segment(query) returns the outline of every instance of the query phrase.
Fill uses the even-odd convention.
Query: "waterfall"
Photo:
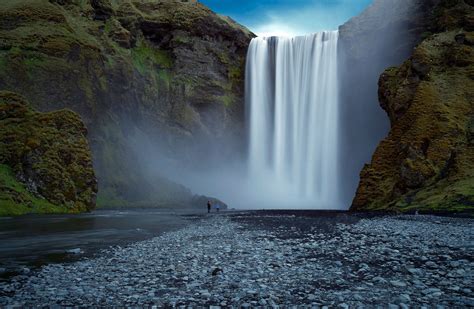
[[[260,194],[281,202],[281,207],[292,208],[310,207],[315,208],[338,208],[338,138],[339,116],[337,52],[338,31],[328,31],[305,36],[291,37],[258,37],[252,40],[248,51],[246,73],[246,106],[249,137],[249,180],[255,195]],[[262,195],[261,200],[266,200]]]

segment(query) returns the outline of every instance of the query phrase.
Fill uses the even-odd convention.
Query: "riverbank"
[[[52,305],[79,306],[142,305],[170,306],[175,305],[255,306],[305,304],[346,308],[361,305],[370,307],[379,304],[403,307],[435,304],[450,307],[465,307],[474,306],[472,287],[474,283],[474,219],[425,216],[377,216],[370,218],[344,213],[328,214],[324,217],[264,212],[243,212],[208,216],[204,215],[187,216],[194,223],[179,230],[167,232],[155,238],[108,250],[96,258],[82,260],[74,263],[49,265],[29,276],[21,276],[8,283],[0,284],[0,306],[14,305],[27,306]]]
[[[123,210],[98,210],[91,213],[73,215],[69,214],[62,214],[40,215],[34,214],[15,217],[0,217],[0,282],[19,274],[34,272],[37,268],[47,264],[56,263],[70,263],[86,257],[91,258],[98,254],[103,250],[116,245],[125,246],[129,244],[158,236],[162,233],[177,230],[191,223],[181,215],[194,212],[190,211],[178,211],[154,209],[125,209]]]

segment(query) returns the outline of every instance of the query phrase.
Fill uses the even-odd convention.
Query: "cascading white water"
[[[264,195],[268,198],[283,203],[279,207],[297,208],[302,207],[325,208],[338,208],[338,128],[339,124],[338,105],[337,49],[338,39],[338,31],[328,31],[305,36],[291,37],[259,37],[252,40],[247,56],[246,79],[247,119],[249,127],[249,167],[250,183],[254,191],[254,195]],[[264,205],[269,208],[275,205]],[[262,202],[266,198],[261,196]]]

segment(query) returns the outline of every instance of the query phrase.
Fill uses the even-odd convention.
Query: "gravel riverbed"
[[[299,305],[341,308],[382,306],[392,308],[422,307],[431,308],[474,307],[474,236],[474,219],[425,216],[394,216],[329,220],[325,229],[318,225],[318,220],[309,217],[279,214],[253,213],[191,217],[194,223],[180,230],[167,233],[152,239],[135,243],[126,247],[115,247],[105,251],[98,257],[67,264],[52,264],[0,284],[0,307],[19,306],[110,306],[114,305],[171,307],[175,306],[256,307]]]

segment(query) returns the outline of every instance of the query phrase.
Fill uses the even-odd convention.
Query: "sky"
[[[290,36],[303,35],[325,30],[335,30],[342,24],[365,9],[374,0],[200,0],[200,2],[205,4],[217,13],[229,16],[233,19],[246,27],[259,36],[270,36],[274,35],[283,36]]]

